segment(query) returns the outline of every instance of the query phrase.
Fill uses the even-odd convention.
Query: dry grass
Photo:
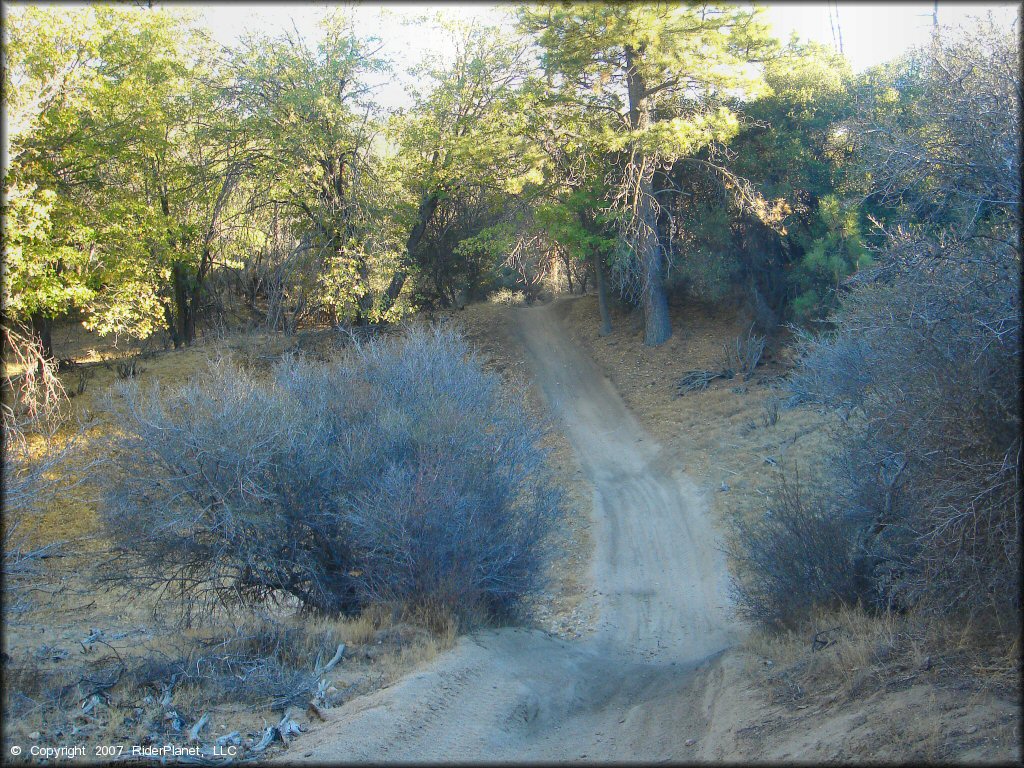
[[[908,634],[905,620],[894,615],[871,616],[857,608],[844,608],[832,611],[820,611],[800,630],[783,633],[753,632],[746,639],[745,650],[760,658],[770,670],[769,678],[779,683],[773,690],[773,699],[800,699],[808,689],[843,693],[848,696],[856,696],[870,685],[884,684],[881,674],[894,662],[908,669],[923,669],[926,657],[912,635]]]
[[[983,651],[985,628],[915,623],[914,617],[872,617],[854,609],[818,615],[807,628],[782,636],[750,635],[743,653],[750,663],[746,673],[772,701],[750,716],[758,718],[756,754],[772,759],[926,760],[1019,761],[1018,646],[1003,645],[999,656]],[[596,298],[587,295],[568,304],[565,318],[571,333],[597,360],[642,423],[688,473],[711,490],[712,512],[723,526],[734,515],[758,515],[777,467],[799,466],[802,477],[813,477],[826,454],[828,415],[807,407],[779,410],[777,423],[769,424],[774,381],[789,368],[784,339],[769,339],[764,364],[750,381],[717,381],[705,391],[676,398],[675,382],[687,370],[714,367],[724,344],[750,326],[745,316],[726,307],[675,306],[675,335],[666,345],[653,349],[642,346],[642,327],[617,309],[613,335],[598,338]],[[97,592],[88,584],[89,561],[101,549],[94,505],[54,503],[37,521],[36,538],[41,542],[81,537],[76,555],[49,561],[52,576],[43,610],[4,628],[8,693],[21,687],[44,706],[54,692],[78,684],[84,673],[95,676],[117,661],[114,650],[125,660],[177,658],[230,627],[213,625],[184,634],[158,624],[145,601],[124,602],[118,595]],[[329,695],[335,704],[392,682],[452,646],[459,628],[444,615],[408,615],[381,605],[355,618],[332,622],[277,615],[275,622],[304,630],[293,638],[289,661],[311,667],[325,635],[349,645],[345,661],[332,671]],[[5,743],[39,732],[38,744],[142,742],[157,719],[164,728],[164,709],[146,700],[155,687],[125,680],[95,717],[82,719],[77,701],[61,715],[54,707],[27,705],[16,719],[5,718]],[[555,431],[548,437],[557,471],[569,494],[571,513],[566,525],[567,556],[553,566],[551,593],[533,610],[545,627],[572,637],[587,627],[586,575],[592,544],[588,527],[589,491],[566,439]],[[491,357],[491,366],[509,377],[528,378],[521,346],[510,331],[507,307],[482,302],[454,314],[469,337]],[[200,686],[182,686],[173,702],[187,721],[210,711],[209,739],[236,730],[252,735],[277,718],[271,707],[239,703],[221,704]],[[102,452],[111,424],[102,399],[117,375],[95,353],[95,375],[73,403],[82,418],[92,417],[87,449]],[[143,379],[179,382],[199,368],[217,344],[158,354],[142,362]],[[295,338],[238,335],[218,342],[259,368],[296,343]],[[84,654],[79,643],[96,626],[110,635],[134,633]],[[327,331],[307,334],[304,345],[315,354],[327,354],[333,342]],[[838,626],[828,646],[812,651],[814,632]],[[531,393],[531,412],[546,414],[543,398],[535,388]],[[64,374],[71,389],[77,373]]]
[[[182,737],[166,715],[176,711],[186,730],[206,712],[212,713],[209,739],[234,730],[257,738],[266,722],[275,722],[288,702],[304,707],[311,695],[302,685],[312,683],[316,664],[328,660],[338,643],[346,643],[345,659],[330,674],[326,703],[333,706],[391,683],[454,645],[457,627],[450,617],[409,616],[379,606],[351,619],[331,619],[282,614],[232,623],[214,620],[201,627],[185,631],[150,614],[144,605],[97,601],[75,611],[55,610],[72,602],[66,594],[5,633],[6,670],[4,739],[9,743],[59,745],[73,736],[76,744],[133,743]],[[102,703],[87,714],[81,711],[95,682],[118,681],[102,693]],[[174,676],[177,680],[170,705],[159,706],[159,698]],[[90,643],[91,627],[103,627],[104,635]]]
[[[964,674],[962,664],[953,663],[957,653],[978,653],[977,639],[962,638],[959,650],[948,643],[948,651],[937,656],[933,648],[945,629],[924,623],[925,619],[912,615],[871,616],[855,607],[819,613],[801,629],[783,634],[750,633],[739,653],[746,662],[746,675],[759,689],[765,705],[757,713],[759,738],[771,747],[760,747],[760,756],[769,759],[798,754],[803,759],[828,759],[864,762],[919,761],[964,761],[999,762],[1020,759],[1019,730],[1020,701],[1016,683],[1019,679],[1009,664],[988,680]]]
[[[46,578],[39,583],[38,607],[14,621],[5,615],[3,649],[10,660],[5,663],[4,744],[143,744],[148,739],[183,741],[167,711],[176,711],[185,731],[207,711],[212,715],[203,737],[208,741],[237,729],[246,737],[260,736],[265,725],[280,720],[280,708],[274,704],[276,686],[311,676],[319,655],[326,661],[338,641],[347,644],[345,659],[332,671],[326,702],[335,705],[390,683],[451,647],[460,628],[450,616],[425,610],[413,616],[382,605],[353,618],[331,620],[286,614],[244,621],[209,616],[201,627],[182,631],[169,616],[153,615],[154,601],[98,590],[91,576],[107,545],[99,523],[95,490],[86,482],[75,497],[61,496],[27,522],[31,543],[66,542],[65,555],[48,560]],[[134,350],[116,348],[75,327],[59,329],[55,341],[60,358],[74,357],[79,365],[59,374],[71,398],[72,411],[85,430],[79,446],[81,460],[103,457],[118,429],[108,400],[118,379],[117,360],[133,356]],[[237,333],[210,339],[187,349],[158,351],[139,362],[140,380],[178,385],[203,368],[208,358],[226,354],[256,370],[268,370],[277,357],[290,350],[325,358],[345,342],[338,332],[326,329],[307,329],[294,336]],[[227,651],[252,660],[252,686],[231,684],[230,675],[210,676],[210,659]],[[100,692],[100,703],[83,713],[83,695],[120,674],[116,684]],[[175,673],[179,678],[170,707],[160,705],[161,692]],[[90,370],[83,392],[76,391],[82,368]],[[104,632],[98,642],[82,644],[95,628]]]
[[[751,378],[717,379],[705,390],[677,396],[676,383],[689,370],[719,368],[723,348],[751,328],[749,317],[741,309],[727,305],[677,304],[671,308],[674,334],[663,346],[653,348],[642,345],[643,331],[636,318],[613,304],[613,333],[606,337],[598,336],[596,296],[586,296],[567,303],[565,321],[574,339],[587,349],[618,389],[629,407],[684,471],[703,483],[709,494],[713,514],[718,522],[726,525],[734,515],[762,515],[767,489],[775,484],[777,469],[797,470],[808,478],[821,472],[829,443],[828,428],[833,417],[820,409],[804,406],[783,409],[778,403],[787,396],[777,388],[792,365],[785,332],[768,340],[761,364]]]
[[[799,630],[783,634],[750,633],[737,654],[748,661],[740,685],[753,684],[764,706],[746,714],[753,724],[742,730],[731,759],[741,755],[770,760],[848,760],[866,762],[905,760],[1019,761],[1019,646],[993,636],[990,629],[903,615],[870,615],[855,606],[829,612],[819,612]],[[705,390],[677,396],[676,383],[689,370],[718,368],[722,347],[749,328],[749,316],[734,307],[686,303],[672,307],[674,336],[659,348],[644,347],[640,320],[613,306],[613,334],[599,338],[596,297],[588,296],[566,303],[565,320],[572,336],[592,355],[646,429],[660,442],[669,456],[709,492],[712,514],[724,535],[731,529],[730,520],[763,515],[767,491],[776,484],[779,469],[812,480],[825,470],[834,415],[812,406],[777,407],[787,396],[776,387],[793,365],[785,332],[768,340],[763,363],[749,379],[716,380]]]

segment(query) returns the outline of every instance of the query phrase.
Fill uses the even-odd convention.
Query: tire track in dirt
[[[590,574],[599,616],[595,633],[584,642],[565,642],[537,630],[505,629],[474,633],[423,670],[373,694],[353,700],[328,714],[329,721],[295,744],[285,757],[289,761],[502,761],[577,759],[626,760],[684,759],[693,754],[685,744],[706,728],[703,663],[734,640],[726,602],[725,570],[703,496],[691,480],[667,464],[657,443],[645,432],[592,360],[568,338],[559,319],[568,302],[550,305],[510,311],[535,376],[577,454],[592,488],[596,548]]]

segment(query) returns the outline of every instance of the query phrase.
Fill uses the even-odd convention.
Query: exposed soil
[[[593,491],[592,511],[595,545],[590,577],[598,618],[594,634],[581,642],[569,642],[533,629],[498,629],[471,635],[429,667],[395,685],[331,711],[328,722],[286,754],[289,761],[302,757],[311,761],[379,760],[686,759],[704,728],[699,687],[706,676],[700,665],[736,640],[726,607],[725,570],[708,517],[706,496],[666,458],[657,442],[642,428],[589,356],[570,340],[561,321],[567,302],[511,311],[535,377],[571,443]]]
[[[769,340],[765,363],[749,379],[718,380],[706,390],[677,397],[676,383],[685,370],[715,368],[723,346],[748,327],[748,319],[727,307],[675,306],[675,336],[659,349],[642,346],[640,325],[618,307],[612,336],[598,337],[593,295],[539,307],[516,308],[484,303],[453,314],[471,341],[488,355],[490,367],[527,385],[528,406],[536,417],[550,419],[551,464],[568,496],[562,555],[551,567],[551,586],[531,607],[531,626],[477,631],[445,653],[451,638],[406,637],[387,622],[360,621],[338,627],[352,651],[332,676],[338,705],[321,725],[297,717],[311,733],[275,750],[287,762],[366,760],[794,761],[949,760],[1003,762],[1020,759],[1019,703],[1011,693],[953,676],[942,665],[897,659],[885,666],[856,662],[866,634],[822,653],[755,643],[728,611],[724,565],[716,548],[732,516],[762,514],[766,492],[780,468],[815,477],[827,456],[829,415],[808,407],[780,408],[775,424],[764,419],[771,403],[786,396],[775,387],[790,364],[783,339]],[[4,647],[7,653],[79,652],[78,641],[97,625],[124,638],[114,643],[122,655],[152,644],[171,652],[175,634],[154,627],[148,605],[119,603],[85,585],[83,567],[99,528],[92,503],[56,504],[39,518],[35,540],[77,539],[81,554],[53,564],[67,582],[40,613],[6,627]],[[333,331],[310,331],[293,338],[234,336],[212,345],[142,359],[143,380],[182,381],[210,354],[227,351],[255,366],[269,366],[287,347],[327,357],[336,349]],[[79,415],[94,426],[88,449],[102,450],[112,427],[104,398],[116,378],[115,349],[98,348],[94,337],[81,333],[60,343],[94,374],[73,402]],[[212,735],[238,729],[259,737],[259,723],[279,715],[237,705],[213,706]],[[198,718],[207,704],[175,700],[180,711]],[[111,709],[108,741],[129,738],[116,723]],[[61,377],[72,391],[82,374],[74,367]],[[69,664],[56,656],[38,662],[54,671]],[[95,646],[93,666],[110,660],[106,648]],[[44,725],[41,743],[64,743]],[[816,676],[807,664],[827,668]]]
[[[806,407],[783,409],[775,424],[763,418],[790,363],[780,340],[769,341],[766,364],[747,380],[718,381],[702,392],[676,397],[675,383],[685,370],[715,367],[723,345],[747,328],[747,319],[727,308],[677,307],[675,338],[659,349],[642,347],[639,326],[619,310],[611,337],[598,337],[594,296],[525,309],[476,304],[460,315],[468,336],[491,356],[493,366],[515,379],[530,371],[544,402],[532,403],[538,415],[549,409],[556,422],[550,440],[557,469],[579,510],[568,520],[570,557],[553,567],[554,587],[536,613],[557,620],[530,628],[488,630],[468,636],[434,662],[394,685],[329,711],[329,720],[291,745],[284,759],[310,762],[424,760],[523,761],[835,761],[952,760],[994,762],[1020,760],[1019,703],[1011,696],[945,677],[936,667],[907,667],[905,657],[889,665],[854,667],[846,657],[870,639],[867,633],[818,655],[790,644],[783,654],[751,642],[728,608],[725,567],[716,549],[730,516],[763,513],[765,489],[780,467],[811,476],[821,469],[828,449],[828,415]],[[807,691],[788,678],[810,659],[829,672],[807,677],[821,686]]]

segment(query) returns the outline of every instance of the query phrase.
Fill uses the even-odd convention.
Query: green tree
[[[386,293],[386,304],[396,300],[411,271],[430,281],[439,299],[450,304],[458,287],[457,282],[480,280],[479,268],[468,274],[449,261],[460,239],[475,235],[507,216],[509,203],[541,179],[523,130],[525,120],[521,86],[530,71],[526,42],[494,26],[445,22],[439,24],[439,33],[448,37],[455,58],[448,64],[432,57],[413,68],[412,73],[430,84],[422,91],[414,91],[415,104],[407,114],[398,114],[392,123],[405,182],[411,202],[407,217],[409,224],[403,265],[395,274]]]
[[[548,200],[539,205],[535,214],[538,222],[555,242],[567,250],[570,258],[591,263],[594,273],[597,291],[600,322],[600,336],[609,335],[612,330],[606,284],[606,261],[614,250],[615,240],[610,223],[601,210],[601,201],[607,192],[595,182],[587,186],[573,187],[565,186],[553,190]]]
[[[88,310],[87,324],[100,331],[147,336],[162,316],[176,345],[190,343],[195,333],[195,319],[204,281],[211,268],[221,215],[241,172],[228,127],[233,113],[223,107],[214,52],[189,13],[99,6],[74,11],[70,19],[57,24],[56,46],[48,53],[20,48],[50,34],[48,13],[27,8],[21,19],[24,30],[11,38],[12,77],[45,83],[48,71],[69,69],[62,59],[76,60],[73,91],[67,78],[60,97],[38,101],[43,105],[36,120],[28,119],[16,145],[16,160],[4,185],[10,189],[32,184],[47,201],[36,212],[48,211],[50,226],[35,226],[31,238],[17,237],[28,257],[12,261],[12,307],[37,312],[51,319],[75,307]]]
[[[7,133],[3,161],[4,258],[2,268],[4,323],[30,324],[40,339],[46,356],[53,358],[51,328],[53,319],[76,306],[83,306],[94,295],[90,254],[68,237],[67,209],[58,193],[60,178],[53,173],[52,155],[69,142],[74,128],[65,117],[81,106],[95,73],[87,64],[94,54],[93,24],[69,18],[58,9],[27,7],[10,9],[3,39],[3,106],[6,113]]]
[[[659,235],[660,206],[658,196],[665,186],[665,173],[678,158],[690,155],[712,141],[724,142],[737,131],[738,118],[725,102],[739,93],[755,91],[759,83],[748,64],[760,56],[768,41],[757,11],[729,5],[568,3],[522,9],[519,19],[526,30],[534,33],[543,52],[542,63],[566,103],[580,109],[590,127],[587,138],[612,158],[616,177],[608,207],[616,209],[623,243],[616,264],[624,290],[637,296],[645,315],[645,344],[661,345],[671,334],[664,280],[666,251]]]
[[[849,134],[843,123],[852,116],[855,106],[854,78],[845,59],[824,46],[794,39],[764,64],[764,77],[769,91],[743,106],[746,119],[726,151],[702,151],[694,162],[681,162],[674,170],[674,181],[685,194],[675,198],[673,211],[687,256],[679,262],[677,276],[705,298],[716,298],[732,288],[742,288],[764,326],[773,327],[785,316],[800,320],[821,317],[833,306],[839,282],[868,261],[861,234],[866,216],[860,201],[866,191],[865,178],[854,162]]]
[[[335,319],[344,317],[361,323],[375,318],[375,295],[371,274],[393,266],[398,246],[387,206],[381,207],[382,198],[395,204],[377,149],[382,128],[367,76],[387,70],[387,63],[377,55],[378,41],[357,36],[349,15],[338,10],[324,18],[321,39],[314,47],[290,30],[275,36],[262,35],[246,39],[234,58],[234,94],[246,136],[255,154],[253,173],[266,180],[265,202],[284,206],[301,250],[311,254],[305,269],[317,278],[307,291],[315,295],[313,301]]]

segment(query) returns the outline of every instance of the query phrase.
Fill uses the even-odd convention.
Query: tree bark
[[[38,339],[41,346],[43,356],[45,360],[54,360],[54,354],[52,336],[53,319],[37,311],[31,317],[31,323],[33,331]]]
[[[407,243],[405,265],[394,274],[383,297],[382,306],[382,314],[390,310],[400,294],[408,276],[409,268],[415,264],[415,251],[423,237],[440,201],[436,192],[431,192],[422,198],[417,215],[417,220],[410,233]]]
[[[603,268],[603,259],[596,248],[592,253],[592,259],[598,298],[598,305],[601,324],[599,335],[604,336],[611,334],[612,328],[606,290],[606,285]]]
[[[644,167],[638,170],[640,180],[635,212],[635,240],[632,244],[641,268],[642,302],[645,325],[644,343],[649,346],[656,346],[664,343],[672,334],[664,283],[662,256],[658,234],[658,220],[654,189],[653,169]],[[630,128],[639,131],[649,125],[651,107],[644,79],[637,65],[643,56],[643,49],[636,49],[627,45],[624,50],[625,55]],[[635,154],[628,162],[637,162]]]
[[[571,296],[574,292],[572,276],[571,263],[572,258],[568,251],[564,249],[559,249],[560,254],[564,268],[565,268],[568,292]]]
[[[642,259],[643,274],[642,297],[645,326],[644,343],[649,346],[656,346],[662,344],[671,336],[672,332],[664,283],[663,262],[658,232],[657,211],[656,213],[653,179],[642,183],[639,217],[642,225],[642,232],[638,249]]]
[[[357,308],[356,325],[362,326],[369,324],[373,307],[374,299],[372,291],[369,286],[369,268],[365,258],[360,258],[357,267],[360,281],[364,289],[357,301]]]
[[[175,261],[172,266],[172,280],[175,311],[174,316],[174,326],[172,334],[172,339],[175,348],[191,345],[195,334],[195,323],[193,309],[193,300],[187,268],[181,261]]]
[[[755,318],[762,331],[769,334],[774,332],[780,323],[777,315],[771,307],[759,289],[754,275],[748,275],[748,296],[754,312]]]

